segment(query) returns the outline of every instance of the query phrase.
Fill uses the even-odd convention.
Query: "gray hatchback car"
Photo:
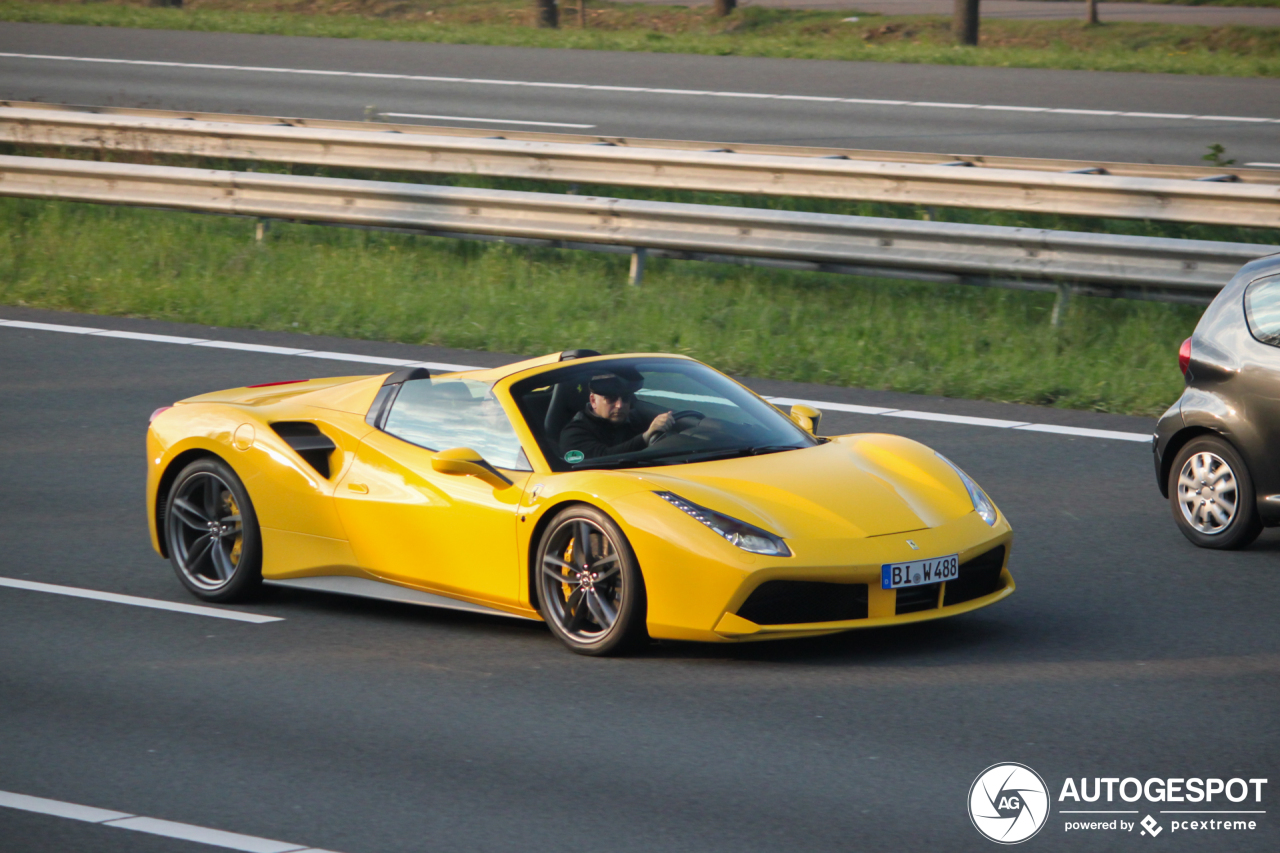
[[[1156,474],[1161,492],[1169,499],[1174,521],[1192,543],[1204,548],[1233,549],[1249,545],[1265,526],[1280,526],[1280,254],[1246,264],[1206,309],[1192,336],[1183,343],[1178,358],[1187,383],[1181,398],[1160,418],[1153,441]]]

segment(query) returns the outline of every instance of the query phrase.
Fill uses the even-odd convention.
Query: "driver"
[[[637,383],[630,383],[614,373],[595,375],[590,379],[587,405],[562,430],[558,441],[562,452],[579,451],[587,459],[636,451],[645,448],[659,436],[674,428],[675,422],[672,411],[664,412],[649,422],[633,408]]]

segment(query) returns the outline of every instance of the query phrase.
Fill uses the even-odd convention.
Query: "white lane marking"
[[[331,352],[310,351],[300,354],[310,358],[340,361],[356,361],[364,363],[378,364],[390,366],[399,366],[420,365],[414,360],[369,356],[356,356],[351,354]]]
[[[139,816],[60,801],[4,791],[0,791],[0,806],[33,813],[65,818],[117,828],[195,842],[217,847],[251,853],[333,853],[318,848],[176,822]]]
[[[1280,163],[1256,162],[1245,163],[1245,167],[1277,168],[1280,168]]]
[[[794,398],[765,396],[764,399],[771,403],[778,405],[810,405],[816,407],[820,406],[826,410],[869,415],[882,415],[898,411],[897,409],[851,404],[845,404]]]
[[[109,330],[91,333],[97,336],[136,340],[162,343],[183,344],[189,344],[202,343],[206,339],[144,333]]]
[[[24,590],[48,593],[142,607],[258,624],[280,621],[284,621],[282,618],[195,605],[164,601],[94,590],[0,577],[0,586]]]
[[[195,346],[220,348],[271,354],[286,355],[299,355],[310,351],[304,349],[232,342],[228,342],[213,340],[202,340],[192,345]]]
[[[215,348],[282,355],[294,355],[308,358],[396,366],[410,366],[445,372],[452,372],[479,369],[473,366],[421,361],[354,354],[268,346],[228,341],[217,341],[198,338],[100,329],[96,328],[0,319],[0,325],[33,330],[58,332],[172,344],[202,346]]]
[[[391,117],[440,120],[515,125],[541,126],[569,128],[589,129],[597,126],[593,124],[567,123],[559,122],[503,119],[440,115],[393,112],[383,112],[378,115]]]
[[[1147,434],[1064,426],[1048,424],[1027,424],[1015,428],[1022,430],[1045,433],[1094,438],[1123,440],[1148,443],[1152,442],[1152,436]]]
[[[906,410],[884,413],[888,417],[896,417],[920,420],[1002,428],[1009,428],[1025,426],[1028,422],[949,414]]]
[[[108,826],[204,844],[249,853],[296,853],[304,848],[300,845],[192,825],[145,817],[128,817],[122,820],[106,822]]]
[[[817,400],[765,396],[764,400],[777,405],[788,405],[801,404],[828,411],[836,411],[964,425],[993,427],[1090,438],[1109,439],[1151,443],[1151,434],[1054,425],[950,414],[885,408],[836,403]]]
[[[130,817],[129,813],[124,813],[4,791],[0,791],[0,806],[36,813],[82,821],[98,823]]]
[[[1132,118],[1150,118],[1152,113],[1105,110],[1088,110],[1026,106],[969,104],[858,98],[828,98],[783,94],[713,91],[510,80],[312,69],[301,69],[259,66],[246,66],[150,60],[141,60],[0,52],[0,58],[129,65],[149,67],[186,68],[219,71],[361,78],[454,84],[525,87],[672,95],[694,97],[773,99],[783,101],[816,101],[862,105],[954,109],[959,108]],[[1195,120],[1241,122],[1280,123],[1280,118],[1229,116],[1166,116],[1157,114],[1169,120]]]
[[[91,334],[100,333],[105,330],[89,327],[83,327],[23,321],[17,321],[5,320],[4,324],[13,327],[41,331],[57,332],[75,334]]]
[[[998,419],[899,409],[796,398],[763,396],[765,400],[778,405],[807,405],[824,410],[868,415],[885,416],[967,425],[1017,429],[1079,437],[1151,442],[1150,434],[1039,424]],[[214,346],[227,349],[395,366],[412,366],[447,372],[485,369],[475,366],[419,361],[305,350],[221,341],[197,341],[194,346]],[[79,334],[90,333],[108,337],[101,329],[6,320],[0,317],[0,326]],[[159,342],[184,343],[192,339],[160,335],[146,336],[130,333],[111,336],[147,340],[173,338]]]

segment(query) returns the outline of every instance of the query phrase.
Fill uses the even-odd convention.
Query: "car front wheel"
[[[536,587],[541,614],[555,635],[576,653],[598,656],[617,654],[633,648],[645,639],[646,601],[644,584],[635,556],[624,534],[608,515],[586,504],[565,508],[553,518],[541,538],[536,557]]]
[[[1262,530],[1250,475],[1243,460],[1232,445],[1218,436],[1202,436],[1189,442],[1180,450],[1171,467],[1168,493],[1174,520],[1186,538],[1199,547],[1224,550],[1243,548],[1255,540]]]
[[[261,538],[254,508],[240,479],[226,463],[217,458],[204,458],[192,462],[179,473],[171,486],[165,507],[164,520],[165,541],[171,562],[179,579],[193,594],[206,601],[227,602],[247,599],[261,586]]]

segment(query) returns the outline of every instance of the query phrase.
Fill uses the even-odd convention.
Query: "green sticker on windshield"
[[[564,454],[564,460],[569,463],[577,463],[583,461],[585,457],[583,452],[578,450],[572,450]]]

